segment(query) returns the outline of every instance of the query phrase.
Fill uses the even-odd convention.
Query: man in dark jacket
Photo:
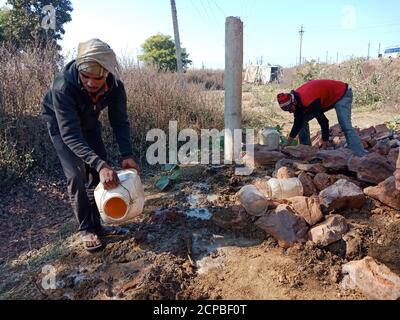
[[[360,137],[352,126],[351,117],[352,102],[353,96],[352,90],[345,82],[330,80],[314,80],[306,83],[297,89],[287,93],[282,93],[277,96],[278,102],[283,110],[294,114],[294,124],[289,135],[288,144],[290,145],[295,138],[299,135],[300,143],[304,145],[311,145],[310,133],[308,121],[316,118],[321,127],[322,133],[322,147],[326,148],[329,141],[329,121],[323,113],[335,108],[337,115],[339,124],[344,132],[348,146],[356,156],[363,156],[367,153],[364,149]]]
[[[107,234],[106,229],[101,225],[99,212],[94,200],[94,190],[100,181],[107,190],[117,187],[119,183],[117,173],[106,163],[107,155],[101,134],[102,128],[99,118],[101,111],[108,107],[109,120],[115,134],[121,155],[123,169],[135,169],[140,172],[140,168],[133,159],[133,153],[130,135],[130,126],[127,113],[127,98],[123,83],[119,79],[118,65],[115,54],[108,45],[97,39],[93,39],[79,45],[77,59],[67,64],[63,71],[57,75],[50,89],[43,100],[43,115],[48,125],[49,133],[67,179],[68,190],[73,209],[79,224],[79,230],[85,249],[91,252],[103,248],[99,237]]]

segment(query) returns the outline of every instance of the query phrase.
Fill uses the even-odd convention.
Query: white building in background
[[[395,58],[400,57],[400,45],[396,45],[398,46],[394,46],[386,48],[384,52],[383,57],[391,58]]]
[[[262,85],[275,82],[279,84],[282,79],[283,73],[283,68],[280,66],[273,66],[267,65],[269,66],[257,65],[249,65],[245,72],[244,78],[244,82]]]

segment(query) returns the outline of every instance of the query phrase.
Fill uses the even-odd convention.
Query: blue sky
[[[371,43],[370,56],[377,57],[379,42],[383,51],[385,47],[400,44],[400,0],[331,0],[327,1],[307,0],[176,0],[182,47],[186,48],[197,69],[203,65],[210,68],[224,68],[224,37],[225,17],[230,16],[240,17],[244,23],[244,60],[246,65],[250,60],[254,63],[262,57],[264,63],[280,64],[286,66],[294,65],[299,56],[299,30],[302,24],[305,31],[303,41],[303,57],[325,60],[328,52],[328,59],[335,63],[339,52],[339,60],[348,59],[351,55],[367,57],[369,41]],[[65,26],[66,34],[61,44],[66,51],[73,51],[77,46],[78,42],[97,37],[109,43],[119,55],[123,54],[135,57],[140,53],[140,45],[150,36],[160,32],[173,36],[172,20],[169,0],[79,0],[72,0],[73,8],[72,21]]]

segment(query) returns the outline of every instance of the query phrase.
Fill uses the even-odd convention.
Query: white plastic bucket
[[[267,151],[274,151],[279,149],[280,141],[280,133],[274,128],[266,128],[261,132],[260,137],[260,144],[265,146]]]
[[[267,212],[269,203],[267,198],[253,185],[247,185],[242,188],[238,193],[239,201],[250,215],[257,216],[262,216]]]
[[[139,176],[135,170],[132,169],[128,170],[123,170],[118,172],[118,176],[121,184],[118,187],[111,190],[105,190],[101,182],[94,191],[95,200],[101,217],[104,223],[109,224],[121,224],[129,221],[142,214],[145,200],[143,186]]]
[[[265,182],[265,189],[269,198],[274,199],[287,199],[299,196],[303,196],[303,186],[301,182],[298,178],[282,179],[278,179],[272,178]]]

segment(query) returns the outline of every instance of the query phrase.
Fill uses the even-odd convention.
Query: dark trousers
[[[91,168],[75,155],[64,143],[60,135],[50,136],[61,163],[64,173],[67,179],[68,191],[72,207],[79,224],[79,231],[83,231],[94,232],[101,226],[100,215],[94,199],[94,191],[100,181],[98,172],[95,169]],[[94,152],[106,161],[107,156],[105,147],[101,135],[101,129],[98,129],[84,134],[85,139]]]

